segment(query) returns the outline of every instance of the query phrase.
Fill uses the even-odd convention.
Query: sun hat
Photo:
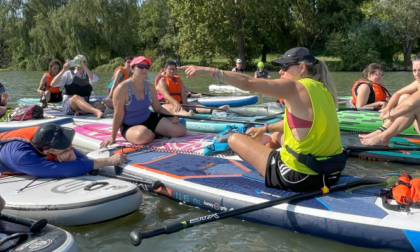
[[[236,63],[242,63],[242,59],[238,59],[237,58]]]
[[[35,133],[32,140],[33,144],[37,147],[41,149],[45,147],[57,149],[66,149],[71,146],[75,133],[75,132],[72,128],[62,127],[57,125],[53,123],[49,123],[39,127]]]
[[[138,64],[143,61],[149,62],[148,63],[150,67],[152,64],[151,60],[143,56],[139,56],[135,58],[131,61],[130,66],[131,68],[134,65]]]
[[[260,62],[256,65],[260,68],[261,67],[264,67],[264,63],[263,62]]]
[[[307,61],[313,63],[318,63],[318,61],[315,57],[310,50],[304,47],[295,47],[285,52],[282,58],[271,61],[272,65],[279,65],[289,63],[296,63],[304,61]]]

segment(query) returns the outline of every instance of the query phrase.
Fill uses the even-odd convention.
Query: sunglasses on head
[[[149,70],[150,68],[150,66],[148,65],[142,64],[138,64],[133,66],[140,69],[145,69]]]
[[[127,60],[126,63],[130,64],[132,61],[131,60]]]
[[[300,65],[297,63],[283,63],[285,64],[281,64],[281,70],[286,71],[287,71],[289,67],[295,65]]]

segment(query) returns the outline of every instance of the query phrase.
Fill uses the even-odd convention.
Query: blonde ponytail
[[[318,60],[318,63],[316,64],[310,62],[304,61],[307,67],[307,71],[311,78],[320,82],[323,83],[332,96],[337,107],[338,104],[337,93],[335,85],[331,78],[331,76],[328,67],[325,62],[325,61]]]

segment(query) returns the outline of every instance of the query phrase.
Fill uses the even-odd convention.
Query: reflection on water
[[[144,230],[157,227],[170,223],[175,220],[191,219],[207,214],[208,212],[189,206],[177,203],[159,195],[144,193],[143,203],[139,211],[119,219],[97,224],[78,227],[63,227],[72,233],[81,251],[221,251],[322,251],[326,252],[341,251],[375,251],[368,249],[355,247],[323,239],[295,233],[277,228],[245,222],[234,219],[226,219],[188,229],[184,232],[147,239],[137,248],[131,245],[128,236],[132,229],[137,228]],[[43,72],[0,71],[0,82],[5,84],[9,97],[9,105],[14,104],[19,98],[28,97],[38,97],[36,91]],[[392,163],[367,161],[351,158],[343,174],[362,176],[382,176],[388,173],[397,173],[406,172],[420,177],[419,167]],[[332,77],[337,87],[338,95],[350,95],[350,89],[354,81],[361,77],[361,73],[347,72],[333,72]],[[408,72],[387,73],[383,81],[390,91],[394,92],[403,86],[413,81],[412,73]],[[186,79],[184,73],[180,72],[181,77],[186,85],[193,88],[195,92],[209,93],[208,86],[217,82],[209,76],[203,76]],[[100,81],[94,85],[94,90],[97,95],[106,93],[110,78],[112,73],[97,73]],[[268,96],[259,95],[260,103],[274,100]],[[152,84],[155,73],[150,73],[149,80]],[[278,78],[278,73],[272,73],[273,78]],[[235,95],[226,93],[222,95]]]

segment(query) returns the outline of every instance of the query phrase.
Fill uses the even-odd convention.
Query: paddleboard
[[[224,105],[228,105],[231,107],[236,107],[249,105],[254,104],[258,102],[258,96],[254,95],[250,95],[252,96],[223,96],[207,97],[197,98],[197,102],[198,102],[202,105],[210,107],[219,107]]]
[[[53,124],[61,125],[71,123],[74,121],[70,118],[66,118],[60,117],[56,118],[52,118],[44,117],[46,118],[28,120],[22,121],[18,121],[0,122],[0,132],[4,132],[13,130],[27,127],[38,126],[50,123],[55,123]]]
[[[372,132],[378,129],[383,123],[380,117],[380,111],[338,111],[337,114],[339,122],[340,130],[362,132]],[[407,135],[418,135],[413,126],[409,127],[400,134]]]
[[[213,84],[209,86],[209,90],[213,92],[223,92],[242,93],[249,93],[249,91],[243,90],[240,89],[230,85],[222,84]]]
[[[40,98],[22,98],[17,101],[17,104],[20,106],[26,106],[37,105],[42,106],[42,103],[40,102]],[[61,108],[62,106],[62,102],[48,102],[48,107],[51,108]],[[90,101],[92,102],[104,99],[108,96],[98,96],[94,95],[90,97]]]
[[[369,187],[356,190],[351,194],[341,191],[335,192],[322,196],[308,198],[293,204],[284,204],[245,214],[237,217],[242,220],[284,228],[292,231],[334,240],[353,245],[381,249],[390,249],[408,251],[420,251],[420,225],[420,209],[413,209],[410,213],[389,211],[382,206],[382,200],[378,196],[381,187]],[[204,156],[194,156],[183,154],[145,151],[139,150],[128,153],[129,162],[119,167],[122,171],[121,175],[149,179],[153,181],[160,180],[164,185],[153,191],[173,200],[204,209],[216,212],[233,210],[238,208],[292,195],[297,193],[265,187],[264,179],[252,166],[245,162]],[[95,157],[107,157],[114,151],[100,150],[88,154]],[[360,179],[352,176],[342,176],[337,184],[344,184]],[[111,175],[115,169],[110,170],[104,169],[101,173]]]
[[[373,150],[364,149],[350,151],[350,156],[357,157],[361,159],[373,161],[380,161],[395,162],[407,164],[420,165],[420,136],[404,136],[400,135],[400,136],[392,138],[389,145],[389,148],[383,151]],[[361,144],[358,134],[351,132],[345,132],[341,131],[341,138],[343,147],[350,146],[365,148],[375,148],[378,146],[365,146]],[[418,151],[412,150],[402,150],[398,148],[413,148],[418,149]]]
[[[0,240],[9,238],[10,240],[7,241],[0,246],[0,251],[30,252],[53,252],[51,251],[60,252],[77,252],[78,248],[71,234],[61,229],[49,224],[38,232],[31,232],[29,227],[11,222],[6,220],[0,220]],[[20,241],[17,239],[10,239],[12,234],[23,233],[28,235],[27,239]]]
[[[138,210],[142,201],[142,195],[137,186],[133,184],[119,180],[100,176],[83,176],[71,178],[58,179],[48,178],[39,178],[26,175],[13,175],[0,178],[0,192],[6,203],[3,213],[36,220],[47,219],[49,223],[56,225],[71,226],[83,225],[105,221],[129,214]]]

